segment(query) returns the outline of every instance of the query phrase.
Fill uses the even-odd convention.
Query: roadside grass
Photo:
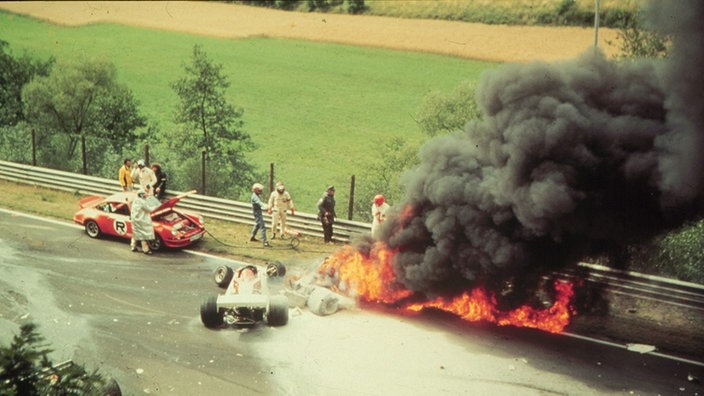
[[[326,185],[348,186],[352,175],[363,173],[371,160],[378,159],[377,147],[391,137],[403,137],[416,144],[426,139],[413,117],[426,94],[433,91],[449,92],[463,81],[476,82],[483,71],[492,68],[498,64],[438,55],[261,37],[238,40],[206,37],[111,24],[100,24],[78,27],[64,27],[0,11],[0,38],[10,43],[10,49],[16,54],[26,52],[43,59],[51,55],[59,60],[80,57],[108,59],[116,65],[119,79],[131,89],[140,103],[143,114],[163,132],[174,128],[172,118],[178,98],[168,85],[184,74],[182,64],[189,59],[194,44],[200,44],[213,61],[223,65],[223,71],[231,83],[227,99],[236,106],[244,109],[245,128],[259,147],[248,156],[261,174],[267,174],[271,163],[275,164],[276,178],[285,181],[299,209],[312,212]],[[150,157],[157,161],[164,156],[157,145],[150,145]],[[339,202],[347,202],[346,188],[339,188]]]
[[[288,264],[294,263],[296,268],[314,269],[319,265],[323,258],[341,247],[333,245],[325,245],[320,238],[305,236],[299,238],[300,244],[297,251],[291,248],[290,240],[271,240],[272,248],[265,248],[259,243],[248,242],[252,225],[234,223],[206,218],[206,229],[208,233],[203,240],[194,245],[189,249],[247,262],[260,263],[276,260],[282,261]],[[0,207],[21,212],[28,213],[68,222],[72,222],[73,216],[79,208],[77,202],[82,196],[75,193],[47,189],[30,185],[0,180]],[[268,232],[269,238],[272,233]]]

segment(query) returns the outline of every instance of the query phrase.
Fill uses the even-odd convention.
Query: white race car
[[[249,326],[264,321],[271,326],[282,326],[287,324],[289,316],[289,306],[287,297],[283,295],[269,295],[267,280],[270,277],[284,276],[286,270],[284,265],[279,262],[271,262],[264,268],[251,265],[246,265],[235,270],[228,266],[219,266],[214,272],[214,280],[217,285],[227,289],[225,293],[221,295],[209,297],[202,302],[200,309],[201,322],[208,328],[218,328],[224,325]]]

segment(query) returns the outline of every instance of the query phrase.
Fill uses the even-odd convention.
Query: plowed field
[[[417,20],[382,17],[292,12],[211,2],[115,2],[0,2],[0,8],[59,24],[78,25],[106,22],[177,31],[218,37],[237,38],[260,36],[297,39],[437,53],[475,59],[504,62],[554,61],[573,58],[594,44],[595,34],[592,28],[485,25],[481,24],[432,20]],[[598,33],[599,47],[610,56],[618,49],[606,42],[616,40],[616,31],[612,29],[600,29]]]

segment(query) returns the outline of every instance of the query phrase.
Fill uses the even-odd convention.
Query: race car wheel
[[[267,323],[271,326],[282,326],[287,324],[289,317],[288,299],[282,295],[276,295],[271,297],[269,301],[269,305],[266,313],[266,317]]]
[[[122,396],[122,393],[118,383],[117,382],[114,378],[110,378],[107,382],[105,386],[103,387],[102,394],[106,395],[107,396]]]
[[[218,310],[217,305],[217,296],[212,296],[204,300],[200,307],[201,322],[208,328],[216,328],[222,325],[224,321],[223,317],[223,313]]]
[[[308,306],[310,311],[319,316],[326,316],[337,312],[339,308],[339,299],[334,293],[327,289],[319,287],[318,286],[310,295],[306,303]]]
[[[234,272],[232,268],[228,266],[219,266],[215,269],[214,274],[214,280],[217,285],[222,288],[227,288],[233,277]]]
[[[155,233],[155,238],[152,240],[148,241],[149,246],[152,251],[158,251],[162,249],[164,245],[163,246],[163,241],[159,235]]]
[[[101,234],[100,228],[96,222],[92,220],[88,220],[85,224],[85,231],[89,237],[94,238],[98,238]]]
[[[284,276],[286,272],[286,268],[284,264],[278,261],[267,263],[266,272],[269,278],[278,277],[282,277]]]

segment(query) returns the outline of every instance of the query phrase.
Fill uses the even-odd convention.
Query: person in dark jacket
[[[267,210],[267,205],[262,201],[261,196],[264,187],[259,183],[255,183],[252,188],[251,202],[255,223],[250,236],[250,241],[257,242],[256,235],[258,231],[261,231],[262,242],[264,247],[271,247],[267,239],[266,228],[263,218],[262,210]]]
[[[157,163],[152,163],[152,169],[156,177],[156,182],[153,187],[154,194],[160,201],[163,200],[166,191],[167,177],[166,173],[162,171],[161,165]]]
[[[334,197],[335,191],[335,187],[331,185],[326,190],[322,197],[319,200],[317,204],[318,212],[318,220],[320,220],[322,225],[325,243],[332,243],[333,229],[333,225],[336,218],[335,207],[335,201]]]

